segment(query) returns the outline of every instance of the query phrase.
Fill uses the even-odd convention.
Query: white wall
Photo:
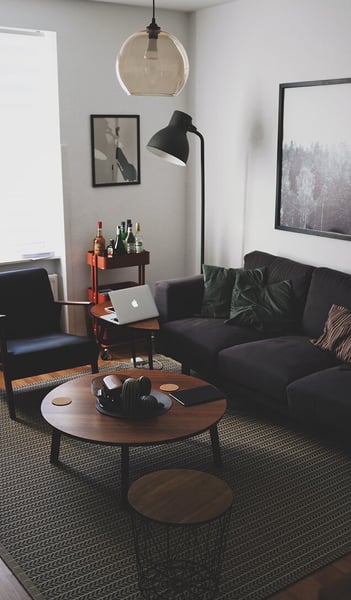
[[[196,125],[206,138],[207,229],[206,244],[206,261],[213,264],[240,265],[243,254],[254,249],[260,249],[317,265],[324,265],[351,272],[351,242],[342,240],[283,231],[274,230],[275,206],[279,83],[350,77],[351,38],[350,34],[351,4],[349,0],[236,0],[229,4],[199,11],[192,17],[192,39],[196,39],[193,60],[197,67],[194,76],[191,112],[196,114]]]
[[[151,264],[146,269],[147,282],[151,284],[159,279],[183,274],[185,261],[185,233],[184,229],[185,209],[186,170],[176,168],[148,152],[145,147],[152,134],[166,125],[175,109],[185,110],[187,98],[186,87],[177,98],[137,97],[128,96],[120,87],[115,76],[115,61],[118,50],[128,36],[148,25],[152,18],[151,9],[121,6],[108,3],[95,3],[88,0],[0,0],[0,25],[5,26],[53,30],[57,33],[59,85],[66,239],[66,261],[68,273],[68,298],[73,299],[86,299],[91,276],[86,262],[86,251],[91,249],[97,220],[102,219],[105,239],[114,238],[116,226],[122,219],[131,218],[133,222],[140,221],[143,229],[145,244],[151,255]],[[141,134],[141,185],[93,188],[91,182],[90,114],[139,114]],[[156,10],[158,24],[178,37],[186,48],[188,40],[189,18],[185,13]],[[101,282],[136,278],[137,270],[127,271],[102,272]]]

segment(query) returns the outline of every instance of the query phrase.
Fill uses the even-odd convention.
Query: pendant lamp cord
[[[161,30],[161,28],[156,24],[155,15],[155,0],[153,0],[153,12],[152,21],[148,27],[147,26],[147,30],[149,35],[149,39],[157,39],[158,35]]]

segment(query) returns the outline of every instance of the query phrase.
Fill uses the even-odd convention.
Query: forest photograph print
[[[351,240],[351,78],[345,79],[279,84],[279,95],[278,150],[277,157],[277,183],[275,228],[316,235],[346,239]]]

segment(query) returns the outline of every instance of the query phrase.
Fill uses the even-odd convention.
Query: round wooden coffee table
[[[209,430],[215,464],[221,464],[221,458],[217,427],[218,422],[225,412],[227,405],[226,398],[206,403],[185,407],[173,399],[171,409],[159,416],[141,420],[111,417],[100,413],[96,408],[96,398],[91,389],[91,380],[113,373],[123,380],[128,377],[138,378],[142,375],[150,378],[153,390],[158,391],[163,384],[176,384],[181,389],[195,388],[204,385],[205,381],[184,374],[136,369],[124,371],[116,371],[109,373],[86,375],[72,380],[57,387],[47,394],[42,402],[41,408],[42,416],[53,427],[50,460],[54,464],[58,464],[61,435],[64,434],[84,441],[121,447],[121,497],[124,502],[127,497],[129,482],[129,448],[134,446],[151,445],[174,442],[194,436]]]

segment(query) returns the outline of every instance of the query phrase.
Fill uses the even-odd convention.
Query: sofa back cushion
[[[329,310],[333,304],[344,306],[351,311],[351,275],[342,272],[327,268],[316,268],[313,274],[309,291],[303,316],[303,328],[306,335],[315,338],[321,335],[328,317]]]
[[[245,268],[255,268],[265,266],[267,267],[267,284],[275,283],[286,280],[291,282],[293,296],[297,319],[299,321],[301,321],[311,280],[315,267],[286,258],[273,255],[268,253],[258,251],[254,251],[244,256],[244,264]]]

